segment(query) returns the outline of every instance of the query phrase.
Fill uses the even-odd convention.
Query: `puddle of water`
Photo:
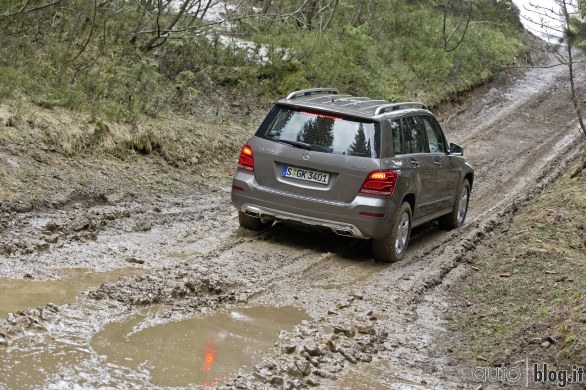
[[[39,389],[46,388],[46,384],[47,380],[57,378],[59,373],[60,367],[73,367],[80,361],[90,356],[88,351],[60,342],[52,341],[47,343],[34,344],[20,343],[18,346],[6,348],[0,348],[0,389],[31,389],[35,388]]]
[[[11,312],[13,313],[27,308],[44,306],[48,303],[59,304],[71,303],[75,298],[79,290],[86,290],[100,285],[101,284],[115,281],[125,276],[130,276],[145,273],[144,269],[131,268],[99,273],[84,269],[76,268],[78,269],[67,269],[62,271],[63,278],[58,280],[4,279],[0,279],[0,317],[4,317]]]
[[[92,347],[98,354],[106,356],[106,363],[129,368],[133,370],[149,370],[151,384],[162,386],[213,385],[236,373],[239,368],[251,367],[260,362],[263,353],[271,349],[281,330],[290,330],[304,319],[309,319],[307,314],[295,308],[249,307],[230,310],[221,310],[207,316],[157,325],[141,329],[141,324],[149,316],[144,314],[132,318],[127,322],[110,324],[100,333],[93,338]]]

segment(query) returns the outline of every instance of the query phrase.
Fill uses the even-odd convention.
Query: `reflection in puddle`
[[[0,317],[5,317],[10,312],[14,313],[23,309],[44,306],[49,303],[58,304],[62,304],[71,302],[75,299],[77,292],[99,286],[101,284],[116,281],[122,277],[136,275],[147,271],[143,269],[129,268],[127,269],[119,269],[114,271],[97,273],[86,269],[70,269],[62,271],[63,278],[58,280],[34,280],[26,279],[22,280],[4,279],[0,279]]]
[[[250,307],[230,310],[220,310],[212,315],[158,325],[141,329],[141,325],[148,315],[138,315],[126,322],[110,324],[99,334],[94,337],[92,346],[97,353],[106,356],[106,362],[135,370],[149,370],[151,383],[162,386],[185,386],[189,384],[202,384],[211,385],[236,372],[239,368],[250,367],[259,362],[262,353],[268,351],[276,340],[280,331],[292,329],[294,325],[309,317],[302,311],[292,308]]]

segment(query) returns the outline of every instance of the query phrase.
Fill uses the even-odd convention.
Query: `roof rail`
[[[390,103],[387,102],[389,101],[383,100],[378,100],[370,99],[366,101],[363,102],[366,103],[375,103],[370,105],[360,108],[364,110],[382,106]]]
[[[390,111],[407,108],[418,108],[427,110],[428,108],[427,106],[421,103],[417,102],[403,102],[399,103],[395,103],[385,104],[377,107],[376,112],[375,110],[375,115],[377,115]]]
[[[338,94],[337,90],[333,88],[314,88],[310,89],[307,89],[296,91],[289,93],[287,97],[286,96],[286,100],[290,100],[300,96],[308,96],[314,94]]]

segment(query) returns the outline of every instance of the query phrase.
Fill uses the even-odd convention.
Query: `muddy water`
[[[46,338],[43,343],[37,340],[29,342],[22,341],[18,345],[5,348],[0,347],[0,389],[21,389],[48,388],[46,384],[50,382],[55,384],[55,388],[64,387],[65,383],[61,380],[60,370],[66,367],[73,367],[79,362],[90,357],[89,351],[77,346],[52,340]]]
[[[145,369],[149,370],[151,383],[162,386],[185,386],[189,384],[202,384],[209,385],[223,381],[229,375],[234,373],[240,368],[250,368],[258,362],[263,352],[268,351],[276,340],[281,330],[289,330],[302,321],[309,318],[304,312],[293,308],[249,307],[230,310],[226,309],[209,316],[141,328],[148,316],[144,314],[137,316],[123,323],[110,324],[100,333],[93,338],[92,347],[98,354],[107,356],[106,363],[137,370]]]
[[[168,308],[152,307],[119,323],[110,323],[87,344],[69,340],[57,340],[47,334],[41,338],[22,339],[6,347],[0,347],[0,389],[35,388],[56,388],[76,386],[83,388],[96,388],[101,387],[118,388],[164,386],[210,385],[222,383],[241,368],[250,370],[276,342],[280,331],[290,330],[302,321],[310,318],[305,312],[291,307],[279,308],[258,306],[222,310],[195,318],[171,322],[162,315]]]
[[[392,382],[389,379],[390,375],[389,374],[394,368],[389,361],[380,361],[370,364],[365,364],[361,363],[350,367],[336,382],[328,383],[326,387],[332,390],[386,390],[391,389]]]
[[[5,317],[9,313],[14,313],[23,309],[43,306],[49,303],[58,304],[62,304],[72,302],[79,291],[83,291],[101,284],[118,280],[122,277],[135,275],[146,272],[145,270],[132,268],[113,271],[96,273],[86,269],[76,268],[74,269],[61,270],[62,278],[57,280],[41,280],[21,279],[17,280],[9,279],[0,279],[0,317]]]

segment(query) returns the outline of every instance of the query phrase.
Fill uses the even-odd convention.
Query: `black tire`
[[[238,217],[240,226],[246,229],[256,231],[260,231],[265,229],[272,225],[272,221],[254,217],[247,215],[241,211],[238,211]]]
[[[465,178],[459,190],[451,213],[444,216],[439,219],[439,224],[441,228],[448,230],[456,229],[464,225],[465,220],[467,213],[469,203],[470,195],[470,182]]]
[[[372,250],[373,256],[376,260],[391,263],[399,261],[403,258],[406,252],[410,236],[412,220],[412,211],[409,203],[403,202],[400,207],[398,212],[393,222],[391,231],[384,237],[380,239],[372,239]]]

